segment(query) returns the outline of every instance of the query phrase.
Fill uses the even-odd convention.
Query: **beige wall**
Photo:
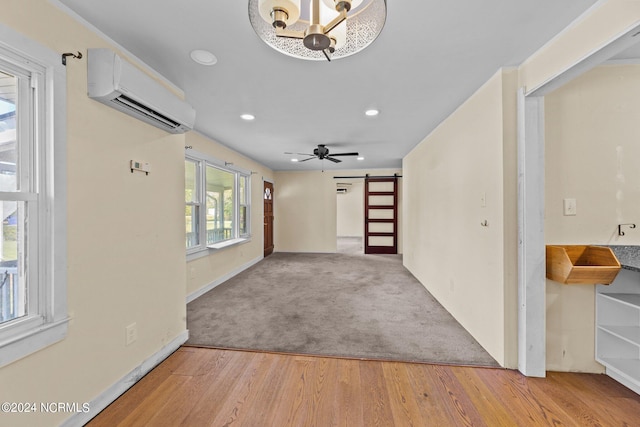
[[[640,170],[638,166],[640,155],[638,139],[640,132],[640,65],[603,65],[585,74],[545,97],[545,159],[546,165],[545,184],[545,236],[547,244],[640,244],[640,229],[626,230],[622,238],[617,233],[617,223],[640,223]],[[551,370],[602,372],[602,367],[594,361],[594,285],[564,285],[547,280],[547,367]],[[575,198],[577,203],[577,216],[563,216],[563,198]]]
[[[343,180],[350,181],[347,185],[342,187],[347,189],[347,193],[342,194],[338,194],[336,199],[337,205],[337,235],[347,237],[364,237],[364,184],[363,180]]]
[[[254,172],[251,176],[251,241],[243,244],[213,251],[207,256],[190,261],[187,265],[187,296],[228,275],[238,271],[248,264],[263,256],[263,180],[273,181],[273,172],[269,169],[254,161],[245,157],[230,149],[195,132],[188,132],[186,136],[186,143],[194,150],[223,161],[232,163],[236,167]]]
[[[366,174],[375,175],[385,175],[402,174],[400,169],[385,170],[374,169],[368,170],[313,171],[306,172],[292,171],[275,172],[274,205],[274,229],[275,251],[284,252],[318,252],[331,253],[336,252],[336,242],[337,230],[336,217],[337,207],[336,180],[333,176],[362,176]],[[398,224],[399,234],[398,239],[399,253],[402,246],[402,219]],[[399,187],[399,219],[402,214],[402,191]],[[347,182],[350,180],[340,179],[340,182]],[[402,186],[402,177],[398,186]]]
[[[502,81],[503,86],[502,95],[503,138],[502,159],[503,169],[502,173],[503,187],[503,255],[504,293],[503,303],[504,315],[504,323],[503,327],[505,344],[504,366],[510,368],[516,368],[518,357],[517,345],[518,339],[518,237],[518,212],[517,199],[518,195],[517,144],[517,96],[515,90],[518,83],[518,73],[514,70],[503,70]]]
[[[553,93],[545,101],[547,128],[545,138],[552,138],[546,142],[546,212],[545,231],[547,243],[616,243],[612,226],[621,218],[631,214],[625,203],[634,199],[627,188],[622,189],[624,203],[611,198],[611,191],[620,189],[621,182],[615,182],[618,164],[612,157],[614,144],[620,145],[625,159],[633,159],[632,149],[626,142],[609,140],[608,134],[616,135],[627,126],[614,126],[613,122],[601,121],[600,113],[610,116],[628,109],[630,104],[617,103],[608,95],[603,95],[608,107],[591,104],[580,105],[584,96],[593,100],[593,91],[601,90],[586,82],[606,70],[599,70],[588,74],[587,80],[578,79],[577,87],[573,82]],[[611,0],[599,2],[595,8],[529,58],[519,69],[520,85],[530,91],[563,72],[574,64],[602,47],[640,22],[640,2],[633,0]],[[569,286],[547,281],[547,370],[602,372],[602,367],[594,361],[594,290],[592,286]],[[574,217],[562,217],[562,198],[575,196],[578,203],[578,215]],[[576,137],[591,141],[588,151],[584,148],[588,144],[582,144],[576,152],[570,145],[578,143]],[[576,181],[576,176],[589,176],[588,181],[593,187],[589,190]],[[598,184],[592,179],[605,173],[614,174]],[[634,236],[625,242],[639,244]],[[625,180],[630,172],[628,168],[624,170]],[[610,201],[593,202],[600,197]],[[593,127],[592,121],[601,124],[598,128]],[[623,113],[614,120],[619,123]],[[560,120],[569,119],[566,126]],[[565,139],[564,131],[569,133]],[[572,111],[566,109],[571,105]]]
[[[611,40],[640,23],[640,1],[634,0],[600,0],[590,12],[583,16],[562,32],[524,62],[519,68],[520,80],[520,86],[524,86],[528,92],[532,90],[561,73],[579,61],[605,45]]]
[[[184,227],[178,226],[184,222],[184,136],[170,134],[87,98],[86,54],[82,60],[69,60],[67,68],[68,225],[67,282],[70,321],[68,335],[64,340],[0,369],[0,401],[27,402],[89,402],[175,338],[185,331],[185,294]],[[3,1],[1,23],[58,52],[85,51],[91,47],[110,47],[106,42],[43,0]],[[57,425],[72,414],[34,414],[2,414],[0,424],[16,426]],[[149,162],[152,168],[151,174],[131,173],[128,166],[131,159]],[[138,340],[130,346],[125,346],[125,326],[137,322]]]
[[[405,197],[403,206],[405,227],[404,264],[501,365],[511,367],[516,363],[516,332],[511,326],[515,321],[516,312],[515,251],[515,210],[507,207],[505,200],[515,200],[514,172],[515,158],[515,110],[503,111],[503,103],[515,104],[516,74],[514,70],[501,70],[403,159]],[[486,219],[488,226],[481,225]]]

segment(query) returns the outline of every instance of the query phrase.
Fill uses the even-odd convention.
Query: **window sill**
[[[210,245],[186,254],[188,255],[186,257],[187,262],[204,257],[208,256],[220,250],[236,246],[242,244],[247,243],[251,241],[251,237],[249,236],[247,237],[233,239]]]
[[[67,326],[70,319],[68,317],[58,321],[45,324],[14,337],[0,344],[0,367],[5,366],[15,361],[64,339],[67,333]]]
[[[250,238],[236,238],[238,239],[233,239],[224,241],[216,244],[210,245],[207,246],[208,249],[218,250],[244,243],[250,241]]]

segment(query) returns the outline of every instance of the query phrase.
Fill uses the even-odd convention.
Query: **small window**
[[[191,151],[189,156],[185,160],[185,203],[186,245],[187,253],[194,253],[227,242],[231,244],[240,239],[244,239],[250,237],[250,173],[223,166],[216,159]]]

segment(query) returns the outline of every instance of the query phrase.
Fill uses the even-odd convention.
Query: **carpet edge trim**
[[[256,353],[300,357],[309,357],[348,360],[352,360],[368,362],[406,363],[409,364],[434,365],[475,368],[507,370],[516,370],[498,365],[477,364],[466,362],[459,363],[455,362],[431,361],[394,358],[353,356],[333,354],[325,354],[269,350],[261,349],[241,348],[196,344],[189,344],[185,343],[183,347],[187,347],[207,349],[227,351],[232,351]]]

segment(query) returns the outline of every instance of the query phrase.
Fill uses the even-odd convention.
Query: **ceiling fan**
[[[321,160],[326,159],[335,163],[340,163],[342,160],[334,158],[340,156],[357,156],[360,154],[357,152],[339,153],[335,153],[330,155],[328,146],[327,148],[325,144],[319,144],[318,147],[313,150],[313,154],[304,153],[300,153],[286,152],[283,154],[294,154],[308,156],[310,157],[297,161],[302,162],[317,158]]]

